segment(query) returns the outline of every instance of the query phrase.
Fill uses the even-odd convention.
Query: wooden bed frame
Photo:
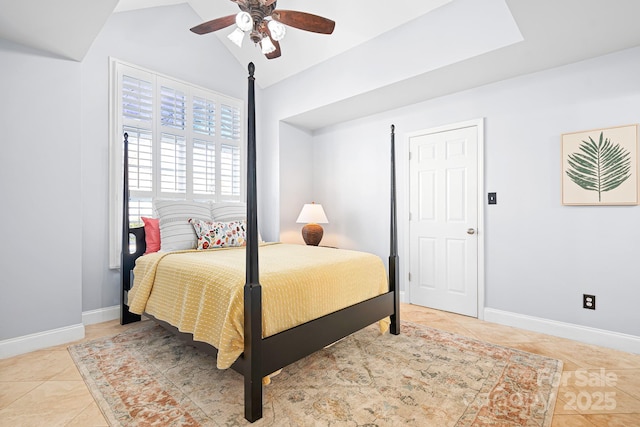
[[[391,125],[391,208],[389,272],[389,291],[383,294],[266,338],[262,338],[261,320],[262,316],[261,286],[259,280],[257,210],[255,110],[254,63],[248,65],[248,98],[247,205],[246,283],[244,287],[244,352],[231,367],[244,376],[245,404],[245,418],[252,423],[262,417],[263,399],[262,378],[329,345],[334,342],[386,317],[391,319],[390,332],[396,335],[400,333],[399,298],[399,261],[397,253],[396,185],[395,178],[395,127]],[[132,284],[132,271],[135,265],[135,260],[145,252],[144,227],[129,229],[128,210],[129,193],[128,184],[128,135],[124,133],[124,186],[121,273],[122,294],[121,305],[121,323],[125,324],[141,320],[141,316],[128,312],[127,294]],[[218,351],[207,343],[194,342],[191,334],[178,333],[199,348],[206,348],[213,352]],[[135,237],[136,251],[130,254],[129,243],[131,234]],[[160,321],[165,326],[177,333],[177,328]]]

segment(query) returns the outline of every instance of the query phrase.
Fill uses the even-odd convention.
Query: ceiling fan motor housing
[[[250,14],[253,20],[253,29],[250,34],[251,40],[255,43],[259,43],[264,36],[261,30],[265,17],[270,16],[276,7],[276,1],[266,6],[259,0],[245,0],[247,1],[237,3],[241,10]]]

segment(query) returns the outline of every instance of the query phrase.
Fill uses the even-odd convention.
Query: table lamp
[[[296,221],[298,223],[307,223],[302,229],[302,235],[304,240],[307,245],[317,246],[320,242],[323,236],[323,228],[319,224],[325,224],[329,222],[324,211],[320,204],[310,203],[312,204],[305,204],[302,209]]]

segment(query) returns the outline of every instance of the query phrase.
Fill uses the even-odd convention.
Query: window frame
[[[246,148],[244,143],[246,132],[246,106],[244,101],[123,61],[110,57],[109,62],[109,249],[109,268],[114,269],[120,268],[122,234],[123,180],[122,162],[123,158],[123,135],[125,127],[136,127],[151,133],[152,147],[152,191],[139,191],[130,189],[130,200],[148,199],[201,200],[217,202],[244,201],[246,196]],[[187,158],[186,175],[186,190],[183,194],[161,190],[161,172],[160,153],[163,133],[184,137],[186,141]],[[153,96],[151,125],[146,128],[123,117],[122,98],[122,82],[124,75],[146,81],[151,80]],[[196,141],[204,141],[215,146],[215,194],[194,193],[194,168],[193,147]],[[168,89],[183,91],[186,95],[185,109],[186,124],[184,130],[163,126],[160,108],[161,98],[160,90],[163,86]],[[239,154],[238,195],[223,195],[221,185],[223,169],[221,166],[222,146],[237,147]],[[195,97],[216,102],[215,136],[203,135],[193,130],[193,101]],[[235,139],[227,139],[223,137],[221,116],[224,105],[236,110],[239,115],[237,126],[231,130]]]

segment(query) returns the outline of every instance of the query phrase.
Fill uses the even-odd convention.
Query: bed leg
[[[122,303],[121,306],[120,324],[125,325],[130,323],[137,322],[141,320],[141,316],[130,312],[129,310],[129,306]]]
[[[259,284],[252,286],[248,284],[244,287],[245,315],[245,347],[244,354],[246,361],[246,369],[244,373],[245,405],[245,418],[250,422],[255,422],[262,417],[263,400],[262,379],[262,343],[261,288]]]

